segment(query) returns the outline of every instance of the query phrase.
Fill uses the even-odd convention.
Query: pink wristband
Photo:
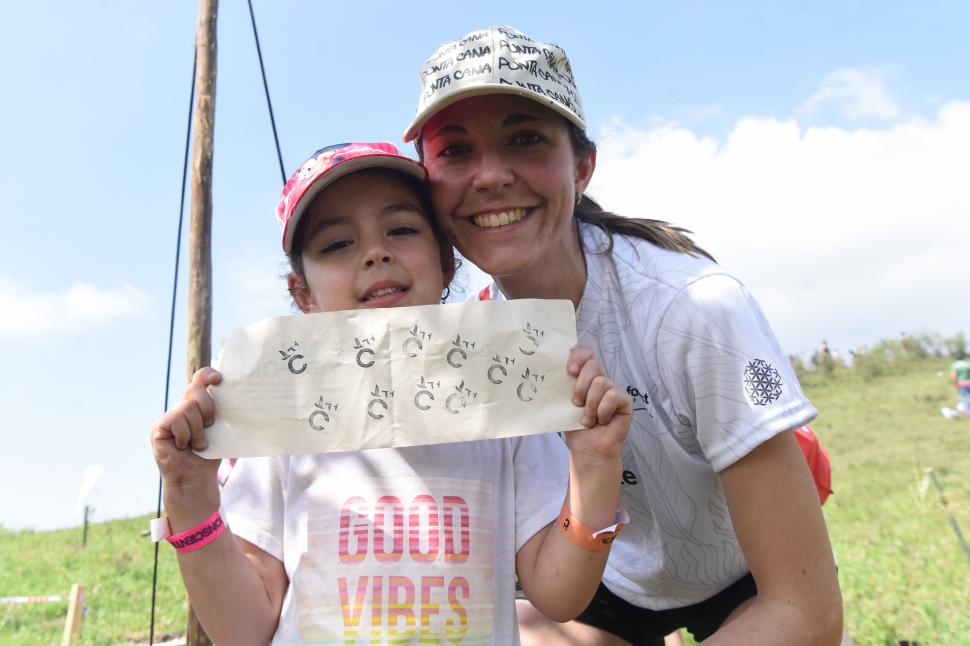
[[[179,552],[190,552],[201,548],[212,542],[225,530],[226,526],[218,510],[206,520],[194,527],[174,535],[165,538]]]

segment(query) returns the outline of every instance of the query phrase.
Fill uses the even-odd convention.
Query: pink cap
[[[427,181],[427,172],[424,166],[417,161],[402,155],[394,145],[389,143],[344,143],[324,147],[317,151],[293,174],[284,187],[276,210],[278,219],[283,229],[282,245],[285,253],[290,253],[294,235],[301,216],[317,194],[334,181],[352,172],[370,168],[386,168],[410,175],[422,181]]]

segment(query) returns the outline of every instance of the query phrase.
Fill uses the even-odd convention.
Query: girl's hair
[[[448,241],[432,214],[432,206],[426,185],[415,177],[385,168],[372,168],[356,171],[359,173],[369,173],[395,179],[411,190],[418,199],[423,214],[430,226],[438,244],[442,266],[447,282],[443,288],[442,302],[450,293],[450,283],[461,264],[455,254],[452,244]],[[294,234],[291,252],[287,256],[292,271],[298,278],[303,287],[292,288],[288,289],[292,299],[296,290],[306,288],[306,279],[303,258],[305,228],[311,217],[302,217]],[[295,297],[292,302],[297,309],[301,309]]]
[[[609,243],[606,253],[612,251],[614,240],[614,234],[641,238],[663,249],[693,255],[701,255],[716,262],[712,255],[699,246],[689,237],[690,231],[660,220],[624,217],[604,210],[597,202],[584,193],[574,212],[578,221],[587,223],[598,227],[608,235]],[[579,127],[564,119],[569,131],[571,145],[576,156],[582,158],[589,158],[596,150],[596,146]]]

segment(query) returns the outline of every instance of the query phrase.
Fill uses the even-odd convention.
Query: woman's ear
[[[288,290],[292,298],[294,303],[301,312],[305,313],[318,311],[309,289],[303,280],[292,271],[287,276],[287,280]]]
[[[575,190],[577,195],[582,195],[585,191],[589,184],[596,166],[596,151],[594,150],[587,155],[577,156],[576,162]]]

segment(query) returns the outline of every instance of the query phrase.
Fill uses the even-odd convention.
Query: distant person
[[[967,360],[965,352],[961,350],[957,352],[955,357],[956,361],[950,366],[950,373],[953,384],[957,389],[960,402],[957,409],[965,416],[970,416],[970,361]]]
[[[220,461],[203,459],[192,451],[206,448],[205,429],[218,413],[207,387],[221,382],[220,372],[208,367],[196,372],[181,401],[158,419],[150,437],[164,485],[165,507],[185,586],[202,626],[216,644],[380,644],[460,643],[499,646],[519,644],[515,610],[515,577],[536,604],[564,621],[577,615],[594,596],[616,531],[621,470],[620,450],[632,417],[632,399],[605,376],[589,349],[576,348],[569,358],[569,372],[577,378],[572,400],[584,402],[584,429],[565,434],[566,445],[554,434],[420,446],[238,460],[221,492],[215,475]],[[453,248],[442,236],[429,211],[424,166],[401,156],[391,144],[343,144],[319,150],[286,184],[277,214],[284,226],[283,249],[292,264],[287,284],[301,312],[316,312],[438,304],[455,271]]]

